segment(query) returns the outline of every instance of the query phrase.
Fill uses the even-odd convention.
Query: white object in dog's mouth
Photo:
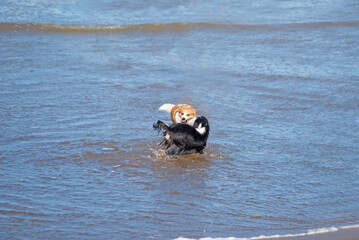
[[[187,123],[187,120],[182,120],[182,123]]]

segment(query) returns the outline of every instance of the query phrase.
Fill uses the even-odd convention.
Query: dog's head
[[[202,135],[208,136],[210,127],[209,128],[209,123],[207,119],[203,116],[201,116],[196,119],[193,125],[194,128]]]
[[[178,108],[178,117],[181,123],[187,123],[185,124],[193,125],[196,118],[196,110],[190,106],[185,104],[184,105],[180,105]]]

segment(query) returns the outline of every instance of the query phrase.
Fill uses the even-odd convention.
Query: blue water
[[[270,1],[266,0],[252,1],[233,1],[229,0],[223,1],[214,0],[210,1],[195,1],[175,0],[170,2],[166,1],[117,1],[109,0],[95,1],[87,0],[57,2],[45,0],[20,0],[15,2],[10,0],[3,0],[0,8],[2,22],[10,22],[25,23],[34,22],[58,24],[97,25],[129,25],[147,23],[195,22],[222,22],[242,24],[263,24],[316,22],[331,21],[352,21],[358,20],[358,5],[356,1],[325,0],[321,1],[306,0],[302,1]]]
[[[251,237],[302,233],[313,229],[357,225],[359,221],[359,146],[359,39],[359,4],[355,1],[170,1],[66,1],[2,1],[0,8],[0,220],[1,239],[149,239]],[[211,131],[204,155],[184,155],[176,159],[164,155],[157,146],[162,137],[151,127],[157,120],[170,121],[170,115],[157,110],[164,103],[188,103],[209,120]]]

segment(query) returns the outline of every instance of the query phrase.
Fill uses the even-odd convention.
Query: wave
[[[257,25],[222,23],[199,22],[169,23],[163,23],[155,24],[151,23],[134,25],[93,25],[95,26],[87,25],[66,25],[58,24],[36,23],[0,23],[0,30],[17,31],[25,30],[28,31],[36,31],[54,33],[77,33],[81,34],[90,33],[120,33],[143,32],[158,33],[170,31],[171,32],[184,32],[194,30],[209,29],[241,31],[239,30],[252,31],[262,30],[269,31],[275,31],[291,29],[312,29],[334,27],[352,27],[359,26],[359,21],[350,21],[348,22],[322,22],[302,23],[280,24],[267,24]]]
[[[215,238],[207,237],[202,239],[211,240],[261,240],[272,239],[289,238],[302,237],[315,235],[320,234],[330,233],[337,232],[341,230],[355,229],[359,228],[359,224],[357,225],[351,225],[339,227],[330,227],[314,229],[308,230],[307,232],[303,233],[296,234],[274,235],[267,236],[263,235],[255,237],[247,238],[238,238],[234,237],[222,238]],[[179,237],[174,240],[194,240],[196,239]]]

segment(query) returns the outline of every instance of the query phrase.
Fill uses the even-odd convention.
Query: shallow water
[[[5,1],[0,8],[0,111],[0,177],[1,181],[0,226],[3,238],[36,239],[60,238],[113,239],[159,239],[217,237],[249,238],[261,235],[296,234],[314,229],[357,225],[359,220],[359,166],[359,108],[359,39],[359,4],[354,1],[264,1],[237,3],[233,1],[200,3],[195,1],[151,2],[80,1],[59,3],[41,0],[37,1]],[[157,147],[161,137],[151,126],[159,119],[169,122],[169,114],[156,110],[164,103],[189,103],[210,120],[211,129],[207,147],[203,155],[184,155],[176,159],[164,155]]]

